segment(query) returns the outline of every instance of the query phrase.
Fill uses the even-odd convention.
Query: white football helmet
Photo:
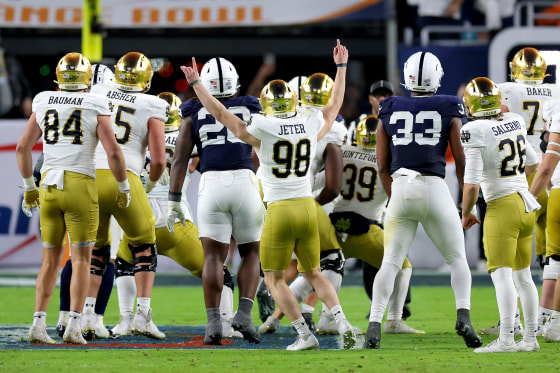
[[[415,92],[428,92],[435,93],[440,86],[441,79],[444,73],[440,61],[436,56],[429,52],[417,52],[410,56],[405,63],[403,68],[404,82],[404,86],[407,90]]]
[[[300,93],[302,84],[307,80],[307,76],[295,76],[295,77],[291,79],[288,83],[292,89],[296,92],[298,100],[300,97]]]
[[[238,82],[239,77],[233,64],[224,58],[219,57],[217,58],[213,58],[206,63],[203,67],[200,74],[200,80],[213,97],[230,97],[236,95],[240,86]]]
[[[92,67],[92,80],[91,82],[92,86],[98,84],[109,83],[114,80],[114,73],[110,69],[110,68],[105,65],[101,64],[93,64]]]

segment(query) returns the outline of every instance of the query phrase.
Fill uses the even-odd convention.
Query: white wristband
[[[118,182],[119,188],[119,192],[126,192],[130,191],[130,186],[128,180],[128,179],[123,180],[125,181]]]
[[[23,183],[26,191],[37,189],[33,176],[25,178],[23,178]]]

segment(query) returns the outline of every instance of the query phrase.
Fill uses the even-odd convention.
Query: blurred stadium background
[[[119,57],[130,51],[139,51],[148,56],[159,70],[154,76],[150,94],[170,91],[189,98],[188,87],[179,67],[195,56],[201,64],[211,57],[220,56],[227,58],[237,67],[243,94],[263,63],[276,63],[275,71],[268,80],[276,78],[288,80],[297,75],[309,75],[315,72],[335,73],[331,55],[337,37],[350,49],[347,91],[342,113],[348,123],[364,112],[369,111],[367,96],[369,87],[374,81],[385,79],[400,87],[402,65],[409,55],[419,50],[433,51],[442,62],[445,73],[439,93],[456,95],[463,84],[478,76],[487,76],[497,82],[508,81],[508,63],[518,49],[529,45],[542,50],[549,66],[547,82],[556,82],[556,67],[560,58],[560,13],[555,13],[558,1],[516,1],[508,22],[499,27],[491,25],[488,17],[477,23],[463,18],[460,24],[418,26],[417,0],[285,0],[281,2],[269,0],[124,0],[120,1],[98,0],[0,0],[0,32],[3,48],[18,59],[34,93],[54,89],[54,69],[61,56],[70,51],[81,51],[92,61],[112,66]],[[25,123],[24,119],[1,119],[0,162],[3,171],[0,186],[0,271],[37,271],[41,261],[38,216],[28,219],[19,211],[22,196],[21,181],[15,159],[15,145]],[[437,269],[445,264],[420,229],[409,257],[417,269]],[[476,269],[478,262],[478,232],[477,228],[467,233],[467,254],[470,266]],[[162,272],[184,270],[163,258],[159,268]],[[197,180],[195,176],[190,188],[191,207],[195,213]],[[448,183],[458,197],[453,165],[449,164]],[[476,0],[465,0],[465,4],[475,5]],[[39,145],[34,157],[41,152]]]

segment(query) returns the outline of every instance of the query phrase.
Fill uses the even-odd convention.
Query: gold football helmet
[[[90,62],[86,57],[81,54],[76,52],[68,53],[63,57],[59,61],[56,68],[56,74],[57,80],[56,82],[61,90],[78,90],[87,89],[90,87],[92,76],[92,67]]]
[[[465,89],[463,100],[465,105],[467,116],[473,118],[479,118],[497,115],[501,113],[501,92],[495,83],[491,80],[485,77],[477,77],[468,83]]]
[[[378,122],[379,120],[377,116],[373,115],[369,115],[361,120],[356,127],[356,145],[364,147],[375,148],[376,144],[376,134]]]
[[[511,62],[510,61],[511,77],[515,82],[529,84],[541,84],[545,78],[547,66],[545,61],[536,48],[526,47],[516,53]]]
[[[297,94],[291,87],[289,84],[282,80],[273,80],[266,85],[261,92],[260,97],[260,102],[265,116],[271,115],[276,117],[283,118],[294,116],[297,108]]]
[[[136,92],[147,92],[150,88],[153,72],[151,63],[147,57],[141,53],[137,52],[129,52],[119,59],[119,60],[115,66],[115,84],[117,88],[123,91]]]
[[[179,108],[182,103],[182,100],[178,96],[173,93],[169,92],[161,92],[156,96],[166,101],[169,105],[169,113],[168,120],[165,125],[165,132],[171,132],[178,131],[180,127],[182,119],[182,113]]]
[[[328,75],[321,73],[314,73],[305,80],[300,89],[300,101],[302,105],[314,107],[323,107],[327,105],[331,98],[332,90],[334,83],[332,79]]]

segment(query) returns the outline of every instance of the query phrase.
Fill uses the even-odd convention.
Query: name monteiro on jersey
[[[520,124],[517,120],[512,122],[498,125],[491,128],[495,136],[498,136],[508,132],[524,129],[524,125],[522,128],[521,122]]]
[[[364,160],[368,162],[377,162],[377,158],[376,153],[369,153],[359,152],[351,150],[343,150],[343,158],[346,159],[351,159]]]
[[[64,97],[50,96],[48,99],[48,103],[49,105],[54,104],[62,104],[67,105],[82,106],[83,99],[81,96],[80,98],[76,97]]]

